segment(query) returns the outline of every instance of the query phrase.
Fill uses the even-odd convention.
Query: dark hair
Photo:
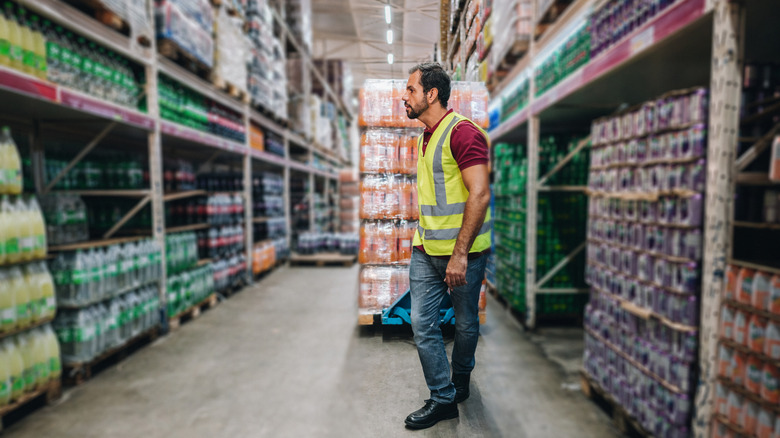
[[[418,71],[421,71],[421,83],[425,94],[435,87],[438,91],[438,100],[446,110],[451,90],[451,79],[444,69],[439,63],[431,62],[427,62],[416,65],[409,70],[410,75]]]

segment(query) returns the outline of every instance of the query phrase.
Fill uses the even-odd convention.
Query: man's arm
[[[464,210],[462,226],[457,238],[454,249],[446,270],[445,282],[451,288],[462,286],[466,284],[466,273],[468,262],[468,253],[483,224],[490,201],[489,173],[487,165],[483,164],[465,168],[461,173],[464,184],[469,193]]]

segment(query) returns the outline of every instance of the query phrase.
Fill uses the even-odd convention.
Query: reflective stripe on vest
[[[452,240],[457,238],[461,228],[455,228],[435,230],[426,230],[418,225],[418,233],[426,240]],[[492,220],[483,223],[478,235],[482,235],[491,231],[492,224]]]

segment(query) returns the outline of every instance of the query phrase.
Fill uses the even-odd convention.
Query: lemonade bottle
[[[20,230],[19,247],[20,257],[22,261],[28,261],[32,259],[33,255],[34,240],[33,233],[33,225],[31,221],[31,217],[32,215],[28,207],[24,202],[21,197],[17,197],[15,205],[16,213],[17,217],[19,218],[17,224]]]
[[[0,140],[3,168],[5,175],[4,181],[5,185],[4,193],[13,194],[20,194],[22,190],[21,160],[18,149],[11,135],[10,128],[6,126],[2,128],[2,134],[0,134]]]
[[[36,267],[39,284],[41,292],[39,305],[42,309],[41,314],[41,319],[53,319],[56,313],[56,303],[53,279],[45,263],[46,262],[38,262]]]
[[[41,259],[45,257],[47,253],[46,236],[46,232],[45,225],[41,209],[35,197],[31,197],[27,205],[32,230],[33,244],[33,258],[37,259]]]
[[[29,336],[31,344],[33,360],[35,365],[36,387],[40,389],[46,386],[50,379],[50,373],[48,349],[46,338],[42,329],[36,329],[31,332]]]
[[[15,297],[9,281],[10,277],[7,270],[3,269],[0,269],[0,333],[8,333],[15,329],[17,316],[16,315]]]
[[[29,285],[26,283],[21,270],[17,267],[9,269],[9,285],[14,297],[16,312],[16,328],[22,329],[27,327],[31,324],[30,305],[30,296],[28,288]]]
[[[19,222],[19,218],[16,213],[16,209],[5,194],[0,201],[0,215],[4,218],[0,222],[0,226],[3,226],[5,230],[5,251],[7,263],[18,263],[21,259],[21,255],[19,248],[20,230],[18,226]]]
[[[9,25],[4,13],[0,10],[0,65],[4,65],[6,66],[10,64],[10,43],[9,38],[10,34]]]
[[[32,48],[34,55],[34,65],[35,75],[42,80],[46,80],[48,72],[46,40],[43,33],[39,17],[37,16],[32,16],[30,24],[30,28],[33,43]]]
[[[21,353],[17,346],[12,339],[8,338],[3,341],[2,348],[7,356],[8,360],[10,374],[11,396],[11,401],[16,401],[23,395],[25,387],[24,374],[24,361]]]
[[[28,290],[30,299],[29,306],[31,323],[36,324],[44,318],[43,313],[44,309],[42,305],[43,292],[41,289],[41,284],[36,265],[33,264],[29,265],[25,265],[23,269],[23,274],[25,278],[25,282],[28,286]]]
[[[25,9],[19,6],[18,11],[18,24],[21,32],[22,40],[21,39],[22,47],[22,57],[23,71],[31,75],[36,75],[35,64],[35,55],[33,37],[29,22],[27,18],[27,14]]]
[[[7,0],[4,4],[6,21],[7,21],[9,37],[9,65],[13,68],[19,70],[23,70],[23,60],[22,37],[21,29],[14,11],[14,4]]]
[[[23,371],[24,391],[28,393],[35,390],[37,382],[35,363],[32,346],[30,339],[27,333],[21,333],[15,337],[15,344],[22,357],[24,365]]]
[[[60,346],[55,333],[50,325],[46,325],[44,329],[44,342],[47,348],[47,353],[49,364],[49,374],[50,380],[55,381],[61,377],[62,366],[60,356]]]
[[[0,348],[0,407],[3,407],[9,404],[11,399],[11,380],[10,357],[8,351],[4,348]]]
[[[1,206],[2,202],[0,200],[0,265],[3,265],[7,263],[6,245],[7,237],[9,230],[9,218],[4,214]],[[0,170],[0,175],[4,173],[1,168]]]

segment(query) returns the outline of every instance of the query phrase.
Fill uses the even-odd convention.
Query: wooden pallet
[[[1,433],[6,425],[6,417],[16,419],[40,407],[44,404],[49,405],[60,398],[62,394],[62,382],[59,378],[49,382],[43,387],[32,392],[23,394],[19,399],[6,406],[0,408],[0,431]]]
[[[180,65],[194,74],[205,80],[210,80],[212,72],[212,68],[208,66],[192,54],[185,50],[181,49],[177,43],[167,38],[158,38],[157,45],[159,53]]]
[[[652,434],[645,430],[637,420],[630,416],[628,412],[609,394],[600,387],[597,382],[593,379],[582,369],[580,372],[580,384],[583,394],[588,398],[593,400],[598,399],[602,400],[608,404],[611,408],[611,412],[614,423],[623,436],[631,436],[652,437]]]
[[[211,76],[211,80],[215,87],[221,90],[230,96],[239,101],[245,104],[248,104],[250,100],[248,92],[241,88],[227,81],[215,72]]]
[[[369,326],[374,325],[378,317],[381,317],[381,314],[376,313],[378,314],[359,314],[358,317],[358,325],[365,326]]]
[[[351,267],[356,262],[357,256],[355,255],[345,255],[337,253],[324,253],[309,255],[304,255],[293,253],[290,258],[290,262],[291,266],[313,265],[318,267],[329,266],[338,266]]]
[[[65,385],[72,386],[80,385],[91,378],[96,374],[112,365],[120,362],[132,353],[144,346],[153,343],[159,336],[159,327],[155,327],[148,331],[128,340],[125,344],[108,350],[102,353],[90,361],[75,363],[63,364],[63,381]]]
[[[115,13],[107,8],[100,0],[67,0],[67,2],[86,14],[93,17],[102,24],[126,36],[131,35],[131,29],[129,24],[125,20]],[[151,35],[138,35],[137,42],[144,47],[151,47]]]
[[[288,129],[292,129],[294,125],[290,121],[289,119],[280,117],[275,113],[261,103],[255,103],[252,105],[254,109],[267,118],[273,121],[283,127]]]
[[[212,292],[206,299],[173,317],[169,318],[169,327],[171,331],[178,329],[184,323],[191,320],[197,319],[203,311],[214,307],[218,304],[217,294]]]

